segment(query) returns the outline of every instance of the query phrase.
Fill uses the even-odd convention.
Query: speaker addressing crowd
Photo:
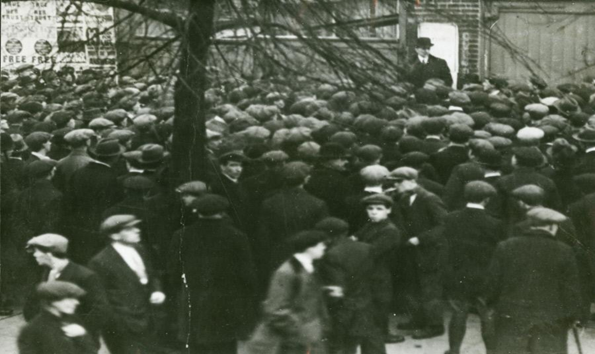
[[[17,341],[21,353],[97,353],[102,340],[112,354],[181,351],[193,353],[237,353],[239,341],[252,353],[355,353],[359,346],[363,354],[386,353],[386,344],[448,335],[447,354],[461,353],[469,313],[478,312],[487,353],[567,353],[567,332],[594,319],[590,311],[595,294],[595,87],[593,80],[550,86],[538,78],[515,83],[501,78],[464,77],[455,90],[445,62],[427,55],[431,42],[420,37],[415,79],[367,94],[291,77],[219,82],[206,92],[208,179],[179,182],[169,169],[174,111],[172,90],[163,77],[109,77],[92,68],[77,72],[70,67],[42,71],[24,64],[13,73],[1,71],[1,155],[2,313],[23,305],[26,322]],[[388,320],[395,314],[405,320],[395,325]]]

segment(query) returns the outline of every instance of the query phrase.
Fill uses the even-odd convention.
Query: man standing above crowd
[[[415,50],[417,54],[416,58],[412,61],[412,69],[407,79],[416,87],[421,89],[427,80],[434,78],[442,80],[446,86],[452,86],[453,82],[452,76],[449,68],[445,60],[436,57],[430,54],[430,50],[433,45],[430,38],[424,37],[419,37],[416,42]]]

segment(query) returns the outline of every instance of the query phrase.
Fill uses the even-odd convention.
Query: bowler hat
[[[169,152],[165,151],[164,146],[157,144],[146,144],[139,147],[138,150],[140,154],[137,161],[142,165],[149,165],[153,164],[160,163],[165,159],[169,157]]]
[[[433,43],[432,43],[430,38],[426,37],[418,37],[416,41],[416,47],[419,48],[429,48],[433,46]]]
[[[120,142],[116,139],[104,139],[99,141],[95,147],[88,148],[92,155],[102,157],[108,157],[119,156],[124,152],[125,148],[118,143]]]

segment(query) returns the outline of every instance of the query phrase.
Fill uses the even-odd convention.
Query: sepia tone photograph
[[[595,354],[595,0],[1,0],[0,157],[0,354]]]

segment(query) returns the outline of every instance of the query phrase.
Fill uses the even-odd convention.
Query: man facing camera
[[[421,37],[417,39],[415,50],[417,54],[416,58],[412,61],[412,69],[408,76],[408,81],[412,83],[417,88],[422,88],[427,80],[436,78],[442,80],[446,86],[452,86],[453,82],[452,76],[449,68],[445,60],[436,57],[430,54],[430,50],[433,45],[430,38],[425,37]]]

